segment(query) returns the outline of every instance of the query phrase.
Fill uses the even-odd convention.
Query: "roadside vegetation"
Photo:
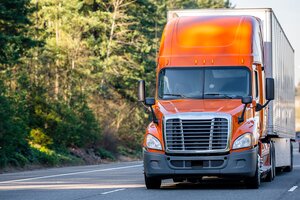
[[[230,7],[230,1],[216,0],[108,0],[10,0],[0,2],[0,168],[11,166],[23,167],[32,164],[51,166],[102,162],[102,159],[117,160],[119,155],[130,156],[139,156],[145,125],[148,121],[148,117],[143,108],[136,100],[136,84],[138,80],[145,79],[148,85],[154,88],[155,82],[155,63],[159,40],[163,27],[166,22],[166,12],[170,9],[193,8],[211,8]]]

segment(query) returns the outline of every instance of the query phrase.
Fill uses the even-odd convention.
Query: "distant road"
[[[206,181],[200,184],[190,184],[186,183],[178,184],[174,184],[170,179],[163,182],[162,189],[158,190],[146,190],[143,179],[143,175],[142,162],[134,162],[107,164],[92,166],[86,166],[57,168],[5,174],[0,174],[0,200],[92,200],[107,199],[112,200],[116,199],[133,200],[169,200],[210,199],[231,200],[235,199],[250,200],[266,200],[270,199],[275,200],[279,199],[300,200],[300,155],[297,150],[298,146],[294,146],[294,171],[290,173],[282,173],[278,174],[272,183],[262,182],[260,189],[256,190],[251,189],[247,189],[241,184],[234,182],[214,180]]]

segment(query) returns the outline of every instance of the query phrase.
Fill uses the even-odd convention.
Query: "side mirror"
[[[147,97],[145,100],[145,104],[149,106],[151,106],[155,104],[155,98],[153,97]]]
[[[241,115],[242,116],[238,117],[238,123],[244,122],[244,117],[246,108],[248,104],[252,103],[252,96],[245,96],[247,97],[242,97],[242,103],[245,104]]]
[[[269,100],[274,100],[274,79],[272,78],[266,78],[266,100],[271,101]]]
[[[267,106],[271,100],[274,100],[274,89],[275,91],[274,84],[274,79],[272,78],[266,78],[266,84],[265,88],[266,98],[267,102],[263,105],[262,105],[258,103],[257,103],[256,107],[256,111],[260,111],[261,110]]]
[[[144,80],[140,80],[138,83],[138,101],[143,103],[148,106],[149,106],[152,114],[152,119],[154,123],[158,124],[158,121],[154,111],[152,107],[154,104],[155,106],[155,98],[153,97],[149,97],[145,98],[145,82]]]
[[[250,96],[245,96],[247,97],[242,97],[242,102],[243,104],[247,104],[252,103],[252,97]]]
[[[145,102],[145,82],[144,80],[140,80],[138,83],[138,101],[141,102]]]

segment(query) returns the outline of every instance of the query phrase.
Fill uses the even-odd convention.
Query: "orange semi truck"
[[[143,146],[145,184],[148,189],[160,188],[162,179],[173,178],[174,181],[200,181],[205,176],[213,176],[238,179],[245,183],[249,188],[258,188],[262,178],[272,182],[276,173],[276,168],[281,168],[286,171],[291,171],[293,167],[293,154],[291,141],[295,138],[294,97],[294,51],[272,10],[273,9],[223,9],[221,10],[176,10],[168,12],[168,21],[162,35],[156,74],[156,90],[155,97],[145,97],[145,81],[139,81],[138,99],[146,105],[152,113],[152,121],[146,129]]]

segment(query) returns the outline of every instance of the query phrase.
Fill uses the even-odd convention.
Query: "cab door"
[[[253,91],[253,99],[255,100],[256,104],[264,105],[264,92],[263,87],[264,89],[264,84],[263,79],[264,81],[264,76],[262,68],[260,64],[256,64],[258,65],[253,66]],[[264,137],[266,133],[265,128],[266,130],[266,114],[265,109],[261,109],[260,111],[255,112],[255,117],[257,121],[258,125],[259,132],[262,137]]]

